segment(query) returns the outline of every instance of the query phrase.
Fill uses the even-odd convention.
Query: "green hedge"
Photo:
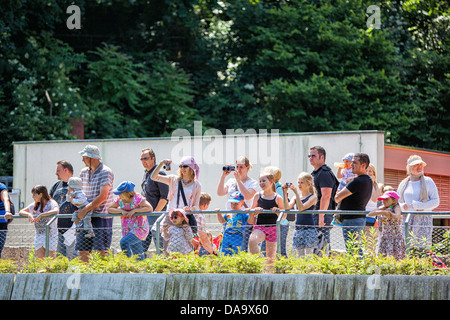
[[[278,274],[350,274],[369,275],[373,274],[390,275],[450,275],[449,269],[438,269],[434,267],[430,259],[411,256],[402,260],[376,255],[368,255],[361,257],[357,255],[344,253],[321,257],[314,255],[299,258],[291,257],[279,257],[271,268],[267,265],[266,258],[242,252],[236,255],[223,257],[209,256],[200,257],[194,254],[184,255],[178,254],[167,257],[163,255],[156,255],[142,261],[137,261],[133,258],[126,257],[123,253],[115,254],[109,254],[103,258],[98,252],[91,255],[90,263],[84,263],[77,258],[70,261],[65,257],[38,259],[31,252],[27,262],[20,268],[15,261],[7,260],[0,260],[0,273],[64,273],[68,272],[87,273],[248,273],[256,274],[268,272]]]

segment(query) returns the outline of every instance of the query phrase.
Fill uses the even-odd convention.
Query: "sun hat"
[[[244,197],[241,192],[237,191],[234,191],[230,196],[228,200],[228,202],[238,203],[243,200],[244,200]]]
[[[130,192],[134,191],[135,184],[133,182],[129,181],[123,181],[117,188],[113,190],[113,193],[117,195],[121,194],[125,192]]]
[[[95,159],[101,159],[100,152],[97,146],[93,145],[86,145],[83,150],[78,153],[82,156],[83,156]]]
[[[76,190],[81,190],[82,188],[82,182],[81,178],[75,177],[70,177],[68,181],[68,186],[73,189]]]
[[[426,165],[426,164],[419,155],[413,155],[409,157],[407,163],[408,166],[413,166],[422,163],[425,167]]]
[[[386,191],[382,196],[378,197],[377,201],[378,200],[380,201],[386,199],[387,199],[391,197],[397,199],[395,200],[399,200],[400,197],[396,191],[390,190],[391,191]]]

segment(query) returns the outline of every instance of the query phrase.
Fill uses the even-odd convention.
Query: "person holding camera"
[[[12,219],[12,208],[7,187],[2,183],[0,183],[0,215],[4,215],[4,219],[0,219],[0,259],[6,240],[8,224],[11,220],[8,221],[8,219]]]
[[[226,196],[230,197],[234,192],[238,191],[244,196],[244,208],[251,208],[253,197],[259,189],[259,185],[257,181],[249,177],[248,173],[252,166],[248,158],[243,155],[236,160],[236,166],[224,166],[222,175],[218,184],[217,193],[218,196]],[[248,240],[253,226],[244,226],[244,239],[242,247],[242,251],[248,251]],[[225,183],[225,180],[232,172],[234,173],[234,178],[230,178]],[[226,206],[226,210],[232,210],[229,202],[227,200]]]
[[[233,193],[237,191],[241,192],[244,197],[244,208],[250,208],[252,204],[252,200],[254,195],[258,190],[258,182],[248,176],[248,172],[252,167],[248,158],[244,156],[240,156],[236,161],[236,166],[223,166],[223,172],[218,185],[217,192],[218,196],[229,196]],[[232,173],[230,172],[234,172],[234,178],[231,178],[225,182],[226,177],[227,177]],[[231,210],[230,204],[227,200],[226,206],[226,210]]]

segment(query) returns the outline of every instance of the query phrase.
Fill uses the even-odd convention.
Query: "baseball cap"
[[[230,196],[228,200],[228,202],[233,202],[237,203],[243,200],[244,200],[244,196],[238,191],[234,192],[230,195]]]
[[[123,181],[117,188],[113,190],[113,193],[117,195],[118,195],[125,192],[130,192],[134,191],[135,184],[133,182],[129,181]]]
[[[382,200],[387,199],[391,197],[397,199],[395,200],[399,200],[400,197],[396,191],[390,190],[391,191],[386,191],[382,196],[378,197],[377,201],[378,200]]]

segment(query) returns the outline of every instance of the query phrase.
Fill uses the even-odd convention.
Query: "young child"
[[[298,177],[298,187],[300,190],[301,194],[300,196],[296,188],[292,183],[289,187],[285,184],[283,187],[284,201],[285,208],[290,209],[294,208],[294,209],[299,211],[312,210],[317,202],[317,198],[312,175],[303,171]],[[295,229],[293,236],[293,243],[292,248],[297,251],[299,257],[300,256],[311,254],[314,252],[314,249],[318,248],[318,234],[317,230],[314,226],[313,214],[296,214]],[[288,204],[288,189],[291,189],[295,194]]]
[[[342,179],[338,187],[338,191],[342,190],[342,189],[348,185],[348,184],[355,176],[352,171],[352,167],[353,153],[348,153],[342,158],[343,164],[339,163],[334,165],[338,167],[337,177],[338,179]]]
[[[254,254],[259,253],[259,248],[258,244],[265,240],[266,242],[266,255],[268,259],[268,263],[270,266],[275,258],[277,247],[277,235],[276,222],[280,213],[275,211],[284,210],[283,198],[276,192],[274,178],[272,174],[263,173],[259,179],[259,184],[262,191],[255,194],[253,198],[252,211],[250,211],[248,222],[255,225],[249,239],[249,251]],[[272,213],[261,213],[262,210],[272,210]]]
[[[86,197],[82,190],[82,182],[81,178],[75,177],[71,177],[68,181],[68,190],[66,198],[68,202],[70,202],[79,209],[84,208],[89,202]],[[91,238],[95,236],[91,220],[93,211],[88,212],[82,220],[77,216],[78,212],[76,210],[72,215],[72,220],[76,226],[76,230],[75,234],[77,235],[83,230],[85,230],[84,238]],[[82,225],[80,222],[82,221]]]
[[[342,158],[343,163],[335,163],[333,166],[338,167],[337,178],[342,180],[341,181],[337,191],[341,190],[348,185],[348,184],[355,176],[352,171],[352,165],[353,153],[349,153],[345,155],[343,159]],[[342,226],[342,222],[339,214],[334,214],[333,216],[334,218],[332,222],[333,225],[338,226]]]
[[[196,252],[199,256],[208,255],[212,254],[217,255],[217,248],[213,243],[213,236],[211,232],[210,231],[206,231],[205,233],[206,239],[206,243],[209,244],[209,247],[211,251],[212,249],[212,253],[209,252],[205,247],[205,242],[200,239],[197,241],[199,242],[198,247],[196,250]]]
[[[218,221],[222,224],[226,224],[219,253],[221,255],[233,255],[244,249],[242,247],[244,239],[244,235],[245,229],[242,227],[248,224],[249,213],[240,213],[221,215],[223,214],[218,213],[217,216]],[[231,206],[231,210],[242,210],[244,203],[244,197],[241,192],[237,191],[231,194],[228,200]]]
[[[171,209],[169,212],[169,218],[172,224],[171,225],[167,224],[163,225],[162,234],[163,238],[168,241],[167,252],[169,254],[173,252],[178,252],[183,254],[187,254],[193,251],[192,241],[193,239],[193,233],[191,228],[189,225],[189,221],[186,215],[186,212],[182,209]]]
[[[126,253],[127,257],[131,257],[133,255],[137,255],[137,260],[142,260],[146,258],[143,249],[142,241],[145,240],[149,232],[149,226],[147,216],[136,216],[135,213],[144,212],[152,212],[153,209],[150,203],[140,194],[134,191],[135,183],[128,181],[123,181],[117,188],[113,190],[113,193],[118,196],[108,209],[108,213],[118,213],[122,214],[121,218],[122,226],[122,238],[120,241],[121,250]]]
[[[35,231],[34,248],[36,257],[41,259],[45,258],[46,248],[47,243],[46,238],[46,225],[49,223],[53,216],[59,214],[59,207],[56,201],[49,196],[46,186],[40,185],[36,185],[31,190],[33,202],[26,207],[20,210],[18,214],[22,216],[28,217],[29,222],[33,223],[35,227]],[[56,254],[58,239],[57,221],[55,220],[50,224],[48,249],[50,257],[56,258]]]
[[[383,255],[391,255],[398,259],[402,259],[406,257],[406,247],[404,235],[401,226],[402,222],[401,211],[398,201],[400,197],[395,191],[392,190],[385,193],[377,199],[383,201],[383,205],[369,213],[368,216],[380,216],[381,224],[381,230],[377,247],[377,252]]]
[[[197,224],[197,233],[198,237],[194,237],[193,244],[195,250],[198,251],[203,247],[203,252],[207,252],[204,254],[217,254],[217,250],[215,249],[213,245],[206,229],[206,220],[203,214],[198,213],[194,214]],[[206,211],[208,208],[212,199],[208,193],[202,192],[200,196],[199,207],[201,211]]]

